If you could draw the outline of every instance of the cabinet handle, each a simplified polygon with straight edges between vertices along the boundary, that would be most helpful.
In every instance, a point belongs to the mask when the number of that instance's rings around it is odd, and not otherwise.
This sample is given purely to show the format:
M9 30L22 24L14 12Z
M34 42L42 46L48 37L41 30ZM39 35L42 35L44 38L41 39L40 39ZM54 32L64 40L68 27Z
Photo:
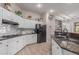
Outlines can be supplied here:
M18 42L20 41L15 41Z
M6 45L7 47L9 46L7 45Z

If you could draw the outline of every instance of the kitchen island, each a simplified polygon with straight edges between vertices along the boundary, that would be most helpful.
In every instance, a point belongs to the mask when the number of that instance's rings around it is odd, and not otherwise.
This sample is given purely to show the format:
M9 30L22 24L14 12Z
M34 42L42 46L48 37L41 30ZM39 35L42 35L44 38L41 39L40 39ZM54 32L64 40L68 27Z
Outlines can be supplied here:
M79 36L78 38L79 34L79 33L69 33L70 35L71 36L67 39L66 39L63 37L57 37L59 38L55 37L54 40L61 48L62 49L69 51L75 54L79 54ZM75 34L76 34L76 35L75 36Z

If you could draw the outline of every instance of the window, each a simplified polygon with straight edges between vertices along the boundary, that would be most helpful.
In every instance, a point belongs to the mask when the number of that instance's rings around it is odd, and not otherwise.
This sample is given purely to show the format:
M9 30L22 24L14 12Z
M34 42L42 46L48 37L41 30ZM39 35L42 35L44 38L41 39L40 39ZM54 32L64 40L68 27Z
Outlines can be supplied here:
M75 32L79 32L79 22L76 22L75 25Z

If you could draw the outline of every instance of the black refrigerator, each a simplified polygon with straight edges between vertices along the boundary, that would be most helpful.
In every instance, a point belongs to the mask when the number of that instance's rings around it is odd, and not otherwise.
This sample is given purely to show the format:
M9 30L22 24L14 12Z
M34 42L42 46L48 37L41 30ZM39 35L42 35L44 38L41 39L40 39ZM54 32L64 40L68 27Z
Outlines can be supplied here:
M36 24L35 31L37 34L37 43L47 42L46 41L46 25Z

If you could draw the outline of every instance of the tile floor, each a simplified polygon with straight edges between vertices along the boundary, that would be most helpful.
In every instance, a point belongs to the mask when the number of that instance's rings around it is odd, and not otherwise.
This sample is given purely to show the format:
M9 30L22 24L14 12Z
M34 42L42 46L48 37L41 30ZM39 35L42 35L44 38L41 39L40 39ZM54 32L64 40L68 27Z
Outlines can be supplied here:
M50 55L51 53L51 49L52 51L50 43L44 42L45 43L41 43L37 44L38 43L26 46L20 51L17 53L15 54L18 55Z

